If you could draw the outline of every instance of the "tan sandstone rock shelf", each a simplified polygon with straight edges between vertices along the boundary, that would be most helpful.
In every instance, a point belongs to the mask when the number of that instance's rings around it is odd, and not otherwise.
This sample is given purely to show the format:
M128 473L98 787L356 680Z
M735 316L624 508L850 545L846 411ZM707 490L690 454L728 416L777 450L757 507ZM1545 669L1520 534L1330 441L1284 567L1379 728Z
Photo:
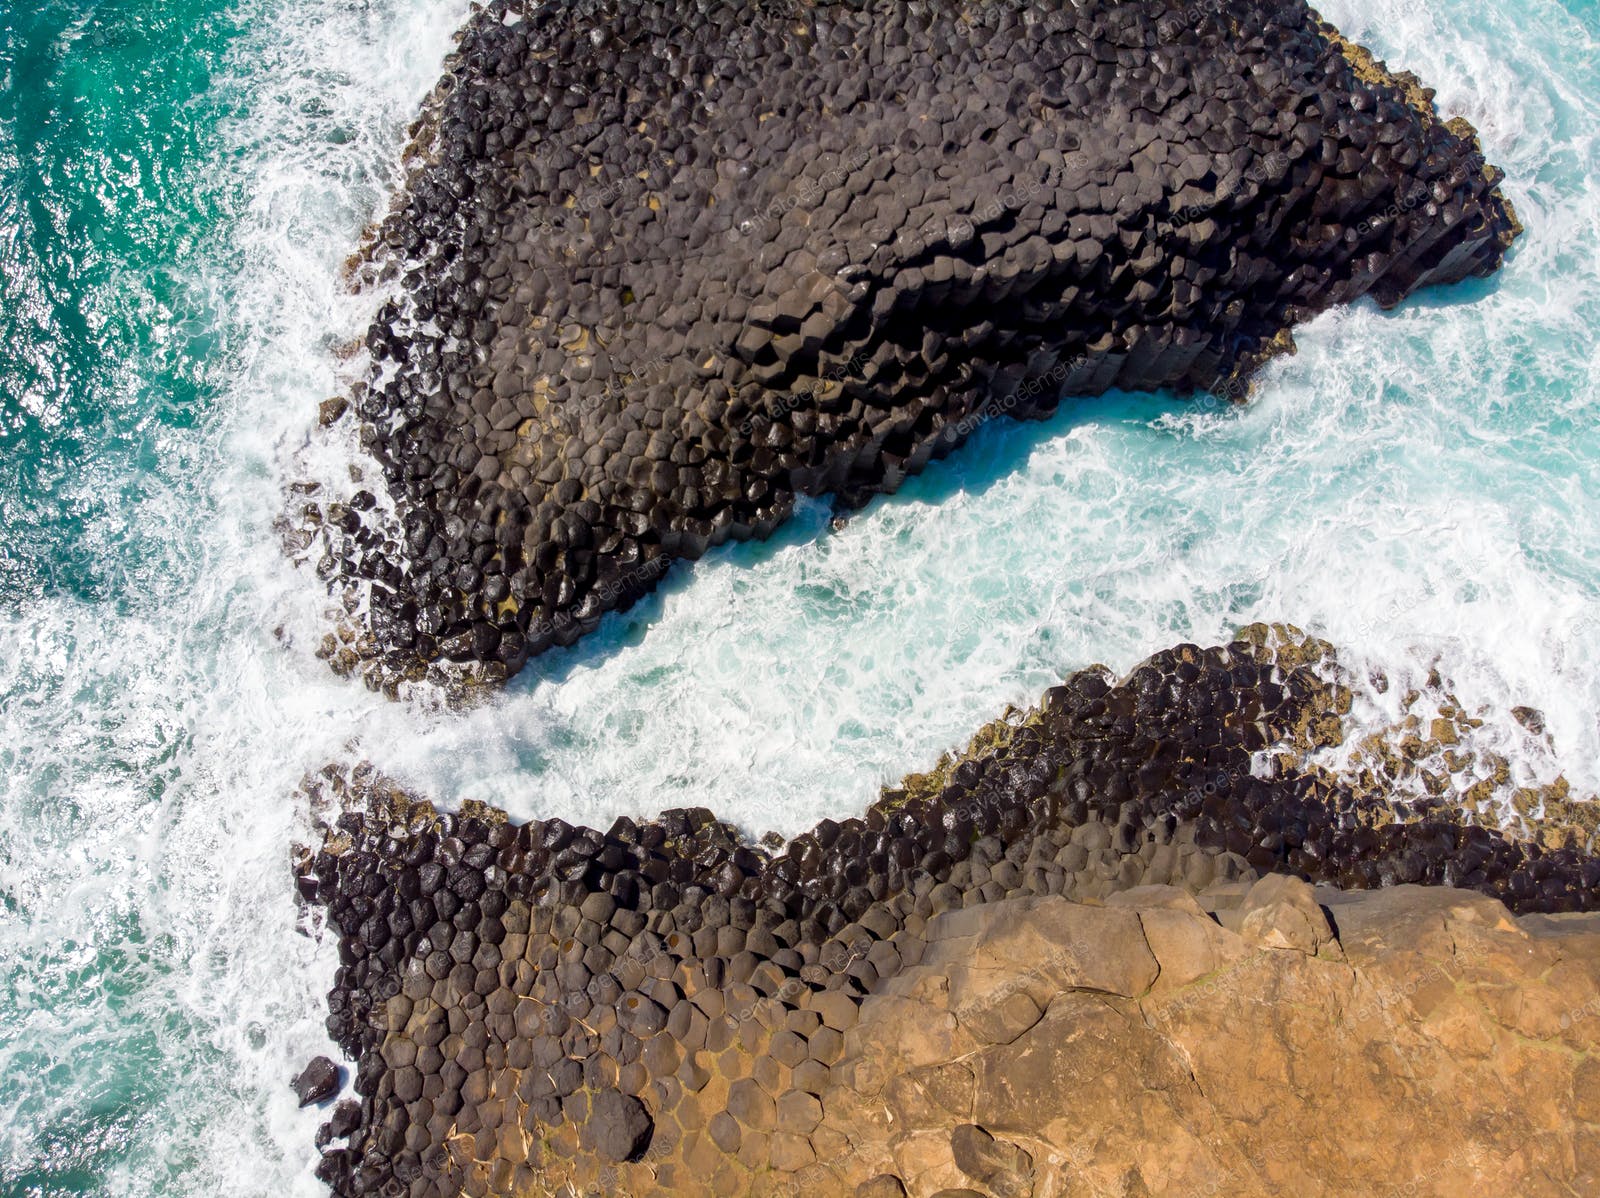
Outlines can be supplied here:
M1577 1195L1600 1191L1600 917L1585 915L1512 917L1500 902L1460 890L1409 886L1351 894L1273 874L1257 882L1216 883L1198 896L1168 885L1133 888L1101 906L1051 896L1005 900L938 915L924 928L925 955L857 1005L834 992L754 1001L721 1051L670 1052L680 1061L655 1112L649 1145L630 1163L606 1160L599 1135L570 1123L541 1138L504 1121L512 1134L451 1136L445 1149L468 1194L838 1195L929 1198L1165 1195ZM796 1025L830 1044L822 1063L796 1034ZM518 1104L494 1089L474 1096L483 1107Z
M1225 885L1199 901L1218 910L1220 926L1186 892L1159 886L1124 892L1102 908L1051 898L1003 902L944 915L930 924L924 960L864 1002L811 1140L827 1151L813 1173L795 1178L800 1193L1059 1195L1568 1195L1600 1192L1600 923L1592 916L1511 918L1501 903L1457 890L1410 887L1348 894L1273 875L1251 886ZM696 1192L692 1172L670 1192Z

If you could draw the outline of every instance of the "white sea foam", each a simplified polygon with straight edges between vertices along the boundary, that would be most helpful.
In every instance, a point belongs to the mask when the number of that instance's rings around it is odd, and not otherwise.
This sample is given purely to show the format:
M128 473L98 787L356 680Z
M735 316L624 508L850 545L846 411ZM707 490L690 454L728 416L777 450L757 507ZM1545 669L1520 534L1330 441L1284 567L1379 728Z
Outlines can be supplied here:
M113 564L102 603L55 593L0 614L0 997L7 1016L0 1049L0 1190L9 1193L308 1195L326 1192L311 1176L316 1111L297 1112L286 1080L324 1046L322 995L334 969L330 948L297 935L287 852L307 832L289 797L301 771L335 753L375 697L337 682L316 662L283 650L272 631L305 587L273 550L284 441L303 436L318 400L335 386L331 345L360 331L364 312L337 284L336 269L393 178L397 146L465 11L461 0L407 0L395 13L328 0L298 0L260 12L214 85L240 110L212 179L236 224L205 255L193 292L220 298L226 394L217 416L195 437L167 432L160 465L139 483L137 507L116 517L137 523L157 552L152 559ZM90 467L85 488L118 486L110 468ZM116 545L117 535L90 528L88 538ZM140 363L128 363L127 386L139 387Z
M597 822L677 804L707 805L757 831L858 811L879 783L927 764L1009 703L1029 703L1062 674L1098 660L1121 670L1176 640L1215 641L1252 619L1286 619L1330 637L1353 661L1419 680L1436 663L1468 705L1542 707L1557 747L1550 759L1510 753L1534 774L1563 769L1580 788L1600 784L1600 549L1596 368L1600 368L1600 126L1593 41L1553 0L1512 8L1346 0L1324 7L1330 20L1438 86L1441 106L1476 123L1530 230L1503 276L1382 313L1364 305L1302 330L1300 356L1273 365L1249 408L1217 414L1127 395L1081 404L1045 427L992 422L959 455L830 533L824 506L809 503L772 544L732 546L672 571L660 593L581 644L540 658L501 696L465 716L385 702L315 660L322 604L314 578L279 559L269 527L319 401L340 385L332 347L359 333L367 304L340 291L335 270L380 199L407 123L463 11L457 0L406 0L397 16L320 0L294 0L249 36L234 65L246 116L234 133L251 173L238 239L217 255L214 284L234 301L228 402L193 475L180 474L136 513L161 527L169 553L137 576L124 611L55 596L0 618L0 898L0 1004L19 1013L24 1030L0 1039L0 1105L0 1179L16 1179L44 1151L72 1155L81 1126L132 1146L112 1193L309 1194L313 1114L297 1112L283 1080L318 1048L332 949L294 935L287 846L308 831L288 796L302 771L358 753L444 802L482 797L515 812ZM1526 750L1520 729L1498 716L1482 732L1489 743ZM1395 690L1361 695L1363 719L1392 719Z

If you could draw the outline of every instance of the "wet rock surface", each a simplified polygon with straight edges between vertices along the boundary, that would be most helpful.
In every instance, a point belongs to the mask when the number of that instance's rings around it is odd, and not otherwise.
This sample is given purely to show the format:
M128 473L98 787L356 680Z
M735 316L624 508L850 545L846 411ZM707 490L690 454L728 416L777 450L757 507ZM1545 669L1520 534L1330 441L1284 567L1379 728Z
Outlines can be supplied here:
M295 1077L291 1084L301 1107L319 1103L335 1094L339 1088L340 1074L339 1067L326 1056L317 1056L311 1060L302 1072Z
M355 1062L361 1124L323 1156L320 1172L339 1194L772 1193L1032 1193L1091 1160L1139 1170L1153 1193L1166 1186L1151 1154L1169 1132L1188 1147L1167 1166L1176 1179L1219 1167L1251 1170L1231 1193L1303 1192L1307 1175L1368 1186L1372 1160L1274 1164L1292 1136L1303 1090L1339 1083L1304 1109L1334 1118L1333 1095L1366 1085L1396 1118L1405 1102L1446 1098L1370 1056L1395 1030L1385 1019L1360 1023L1356 1040L1320 1040L1364 992L1353 946L1406 921L1344 906L1336 892L1424 883L1454 887L1442 908L1409 899L1405 918L1430 937L1452 919L1507 932L1514 912L1526 928L1497 969L1575 917L1538 915L1600 908L1600 862L1574 837L1555 849L1473 824L1456 808L1380 804L1309 764L1338 734L1344 692L1328 645L1283 627L1252 626L1226 647L1179 646L1156 655L1119 681L1091 668L1048 692L1038 709L984 729L965 753L886 791L861 819L828 820L773 852L703 810L677 810L599 831L550 820L517 825L477 803L443 815L362 767L308 780L313 806L334 820L319 851L302 860L302 887L338 935L341 965L329 996L329 1031ZM1455 1054L1457 1033L1478 1047L1453 1076L1473 1094L1534 1020L1560 1052L1532 1054L1553 1094L1580 1088L1567 1030L1599 992L1590 960L1569 975L1528 967L1556 991L1514 1000L1489 970L1464 1007L1439 989L1437 1025L1406 1033L1418 1052ZM1182 1074L1182 1053L1225 1069L1222 1028L1254 1039L1258 1016L1283 1033L1254 1047L1263 1064L1225 1111L1215 1095L1228 1078ZM1139 1014L1154 995L1181 996L1192 983L1209 1002L1179 1042ZM1556 1157L1572 1179L1572 1152L1593 1152L1593 1130L1567 1130L1512 1163L1524 1179ZM1025 1046L1057 1056L1085 1085L1044 1084ZM1442 1124L1498 1146L1466 1104ZM1112 1148L1081 1138L1119 1110Z
M335 666L391 688L449 661L500 679L552 644L568 644L655 586L674 558L694 559L722 540L768 535L803 495L835 494L845 506L897 485L993 416L1043 417L1069 396L1166 387L1238 398L1257 363L1290 347L1290 325L1367 293L1390 305L1419 287L1492 272L1519 228L1465 121L1440 121L1416 79L1387 71L1296 2L987 4L592 2L527 6L495 0L475 12L417 129L405 196L366 247L360 270L388 295L365 340L372 367L347 406L384 473L381 488L297 505L284 539L364 614L326 649ZM341 399L320 409L324 425L346 418Z

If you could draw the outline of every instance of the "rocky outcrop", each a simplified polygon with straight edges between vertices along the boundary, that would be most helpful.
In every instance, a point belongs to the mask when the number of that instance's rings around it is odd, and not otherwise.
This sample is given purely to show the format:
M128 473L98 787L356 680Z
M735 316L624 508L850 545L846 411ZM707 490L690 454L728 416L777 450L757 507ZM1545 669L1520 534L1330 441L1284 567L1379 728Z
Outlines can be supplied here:
M1436 882L1493 896L1449 900L1473 911L1557 912L1600 908L1600 863L1575 836L1556 848L1512 839L1447 805L1379 804L1314 764L1315 750L1337 741L1347 697L1328 645L1286 629L1253 626L1227 647L1168 649L1117 682L1096 668L1074 676L1029 714L985 728L968 752L889 790L859 819L828 821L781 847L753 844L705 810L679 810L598 832L552 819L517 825L477 803L444 815L365 769L327 771L307 785L327 838L301 861L301 887L339 936L341 965L329 998L329 1032L356 1061L361 1125L323 1157L321 1172L339 1194L553 1193L566 1182L622 1192L757 1193L775 1177L807 1194L824 1167L852 1184L891 1170L902 1185L958 1187L950 1162L981 1192L998 1193L1046 1161L1058 1134L1041 1123L1033 1137L968 1105L937 1137L903 1141L862 1103L890 1101L850 1064L914 1037L923 1065L949 1064L1015 1043L1044 1019L1075 1053L1103 1037L1135 1037L1141 1004L1180 978L1233 977L1243 952L1308 962L1243 978L1283 988L1348 980L1352 929L1335 896L1311 894L1312 881L1353 890ZM1159 1037L1138 1041L1123 1078L1131 1108L1208 1148L1181 1168L1240 1167L1268 1142L1224 1127L1213 1077L1185 1083ZM1062 1125L1102 1126L1099 1091L1055 1087ZM1305 1023L1278 1046L1315 1079L1327 1062ZM1297 1084L1289 1065L1250 1084ZM1384 1101L1402 1102L1403 1080L1383 1082ZM1361 1158L1335 1177L1371 1177ZM1147 1148L1126 1169L1155 1168Z
M303 505L287 538L331 582L363 592L370 625L327 645L335 666L393 687L446 659L500 678L552 644L567 644L655 586L674 558L695 558L720 541L770 534L801 496L834 493L846 504L891 489L995 416L1043 417L1065 397L1165 387L1239 397L1254 366L1287 347L1292 324L1365 294L1392 305L1417 288L1493 271L1519 227L1465 122L1438 120L1428 90L1345 42L1298 0L1161 3L781 3L607 0L535 5L495 0L475 12L418 129L404 201L377 233L364 267L392 290L365 339L373 363L351 406L387 490Z
M933 916L918 935L921 955L859 997L839 988L764 995L748 984L696 988L688 973L683 998L644 1027L619 1003L614 1022L527 994L507 1008L490 998L484 1023L430 1018L428 1000L390 1002L412 1013L385 1038L386 1060L483 1059L451 1103L450 1132L404 1193L698 1195L1092 1195L1211 1193L1235 1195L1570 1195L1600 1188L1600 922L1590 916L1513 918L1501 903L1460 890L1410 887L1352 894L1271 875L1255 883L1215 883L1200 892L1144 885L1092 906L1052 896L1006 899ZM621 1054L619 1066L545 1056L554 1024ZM429 1103L415 1064L398 1069L396 1086ZM497 1017L511 1037L497 1065Z
M1365 893L1316 891L1299 880L1269 877L1242 894L1232 885L1198 897L1166 886L1127 891L1102 908L1049 897L996 903L939 917L928 925L924 958L866 999L817 1103L821 1115L809 1133L816 1161L790 1174L791 1192L814 1194L1155 1195L1570 1195L1600 1190L1600 928L1594 917L1513 919L1500 903L1457 890L1408 887ZM665 1185L662 1166L617 1177L628 1193L716 1193L697 1170L677 1170ZM782 1178L751 1183L751 1192L783 1192ZM680 1132L679 1153L699 1148L690 1129Z

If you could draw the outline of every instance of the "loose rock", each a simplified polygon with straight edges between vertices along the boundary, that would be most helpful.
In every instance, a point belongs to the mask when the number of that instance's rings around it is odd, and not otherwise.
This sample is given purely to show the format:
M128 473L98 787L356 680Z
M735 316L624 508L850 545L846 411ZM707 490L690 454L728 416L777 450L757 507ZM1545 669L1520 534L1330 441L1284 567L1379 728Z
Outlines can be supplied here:
M314 1058L301 1073L294 1078L291 1085L299 1100L300 1107L316 1104L337 1093L340 1082L340 1069L326 1056L319 1056Z

